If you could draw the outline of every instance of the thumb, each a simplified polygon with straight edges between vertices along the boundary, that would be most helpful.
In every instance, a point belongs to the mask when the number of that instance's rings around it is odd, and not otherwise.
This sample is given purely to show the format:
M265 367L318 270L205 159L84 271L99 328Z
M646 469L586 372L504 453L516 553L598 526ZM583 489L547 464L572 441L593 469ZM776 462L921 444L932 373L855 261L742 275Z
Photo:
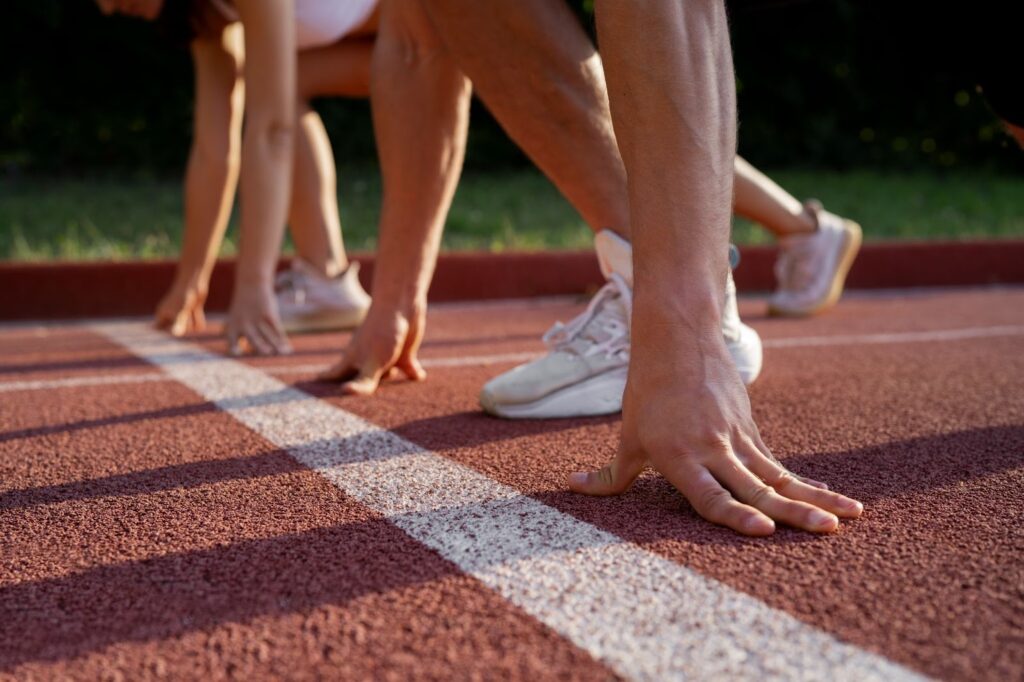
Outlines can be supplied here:
M370 374L362 374L355 378L345 382L340 386L340 390L344 395L369 396L375 393L380 383L380 376L377 372Z
M198 305L192 312L192 324L191 331L196 332L201 332L205 330L206 326L206 320L203 307L202 305Z
M374 362L366 361L361 366L349 363L349 375L339 377L341 382L340 391L343 395L350 395L369 396L376 392L382 378L386 372L386 367Z
M187 334L189 330L190 312L186 311L182 311L177 314L169 331L172 336L181 337Z
M637 451L629 451L621 447L618 453L611 462L599 470L587 472L577 472L570 474L568 481L569 489L575 492L591 495L604 496L620 494L629 488L632 483L645 467L645 461Z
M175 324L176 313L162 302L156 309L154 325L157 329L164 330L169 330Z
M415 353L403 355L397 363L397 367L412 381L422 381L426 379L427 374L415 354Z

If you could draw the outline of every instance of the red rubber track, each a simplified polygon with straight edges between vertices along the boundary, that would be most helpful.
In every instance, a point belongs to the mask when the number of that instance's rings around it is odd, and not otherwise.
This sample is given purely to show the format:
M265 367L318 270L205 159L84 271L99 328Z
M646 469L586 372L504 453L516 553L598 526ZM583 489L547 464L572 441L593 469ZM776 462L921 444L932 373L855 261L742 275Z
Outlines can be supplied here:
M612 678L610 670L179 384L157 381L0 392L0 678L136 678L425 677ZM426 383L390 382L372 399L338 397L333 387L309 382L308 365L330 363L346 337L334 334L297 338L295 357L248 360L257 367L304 366L286 381L557 508L753 596L845 641L934 677L961 680L1021 680L1024 658L1024 340L1022 333L927 341L926 331L1024 326L1024 291L1019 288L851 296L828 316L802 321L764 319L762 301L741 301L741 311L767 342L764 373L750 393L764 438L788 467L865 501L865 516L825 538L782 529L771 539L748 540L704 523L661 477L646 475L625 496L609 499L584 498L564 491L568 472L601 465L614 452L618 418L516 422L491 419L478 412L476 395L483 381L513 364L432 368ZM154 369L84 327L0 328L0 387L5 382L154 373ZM578 313L582 304L567 302L437 308L431 316L423 358L451 358L543 350L538 337L552 321ZM773 347L772 341L884 333L922 332L910 341ZM222 343L210 334L198 340L219 351Z

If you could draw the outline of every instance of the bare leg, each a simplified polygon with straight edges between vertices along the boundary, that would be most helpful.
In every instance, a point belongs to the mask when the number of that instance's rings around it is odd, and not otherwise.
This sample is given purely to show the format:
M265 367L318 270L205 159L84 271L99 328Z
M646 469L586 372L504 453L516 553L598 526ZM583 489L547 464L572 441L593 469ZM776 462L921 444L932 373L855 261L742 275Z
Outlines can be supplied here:
M301 51L298 56L298 68L297 91L302 99L308 99L323 96L333 96L357 98L367 98L370 93L370 73L374 39L372 35L368 37L347 37L335 44Z
M232 354L243 352L245 342L259 355L291 352L277 313L274 292L274 274L279 256L290 200L294 154L296 59L294 17L289 3L239 2L237 6L245 37L245 106L247 118L242 140L240 183L240 210L238 252L232 300L225 323L225 332Z
M783 237L793 234L813 232L817 225L813 212L808 210L805 206L776 183L738 155L735 160L734 199L734 212L762 225L777 237Z
M338 206L335 163L328 136L319 115L304 101L298 104L298 121L295 151L292 200L289 215L289 226L298 255L326 277L335 277L347 268L348 262L343 246Z
M601 58L564 2L545 0L518 0L514 2L466 2L462 0L427 0L426 5L438 33L482 99L508 133L536 163L595 231L609 228L628 238L629 220L625 176L611 124Z
M184 230L180 255L173 284L157 306L156 325L176 336L203 329L205 325L204 307L210 278L229 220L239 173L244 99L244 82L242 76L244 49L241 25L228 26L218 37L193 41L192 49L196 80L192 146L190 151L184 185Z
M397 368L412 380L424 379L425 373L415 357L424 331L427 292L437 258L442 231L462 167L468 125L470 85L436 35L430 21L419 2L383 0L380 27L373 59L371 97L376 137L383 178L383 196L377 265L372 289L373 303L366 318L340 359L322 378L343 382L342 391L357 394L373 393L382 378Z
M367 98L369 94L369 74L373 45L372 38L352 38L326 47L303 51L298 56L298 119L293 177L293 188L289 216L289 226L298 255L326 277L333 277L346 270L348 263L343 245L338 207L335 162L328 135L319 116L309 105L310 98L329 95Z
M601 471L570 476L570 485L578 491L605 495L623 492L648 463L665 475L705 518L749 535L773 533L775 519L817 533L836 529L839 516L858 516L862 507L857 502L798 481L775 461L758 434L745 390L725 348L720 326L727 266L726 257L735 152L735 89L724 0L600 0L597 16L609 80L613 116L628 177L633 234L635 277L630 372L624 399L622 438L617 457Z
M475 90L506 130L558 187L595 231L608 227L628 238L628 199L625 176L611 124L603 67L594 47L564 3L545 0L493 3L467 3L460 0L428 0L427 5L439 33L459 62L460 67L473 81ZM814 217L801 203L740 157L736 157L735 212L761 224L778 236L815 230Z

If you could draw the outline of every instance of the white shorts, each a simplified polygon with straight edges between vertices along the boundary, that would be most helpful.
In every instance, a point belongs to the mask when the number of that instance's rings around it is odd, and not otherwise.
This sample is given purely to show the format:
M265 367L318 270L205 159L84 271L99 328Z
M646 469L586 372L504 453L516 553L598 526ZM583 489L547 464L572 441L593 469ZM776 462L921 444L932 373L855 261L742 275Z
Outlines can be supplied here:
M303 50L332 44L340 40L365 22L376 8L379 0L295 0L295 17L297 44L297 49Z

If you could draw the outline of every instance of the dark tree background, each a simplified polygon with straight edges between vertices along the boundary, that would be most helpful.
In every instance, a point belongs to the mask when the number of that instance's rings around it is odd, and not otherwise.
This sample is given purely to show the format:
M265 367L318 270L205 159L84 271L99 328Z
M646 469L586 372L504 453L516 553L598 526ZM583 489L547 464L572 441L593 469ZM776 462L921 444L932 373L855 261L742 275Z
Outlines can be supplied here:
M766 167L924 169L1024 169L1021 153L1012 148L964 69L958 33L932 20L931 4L917 2L830 0L737 2L731 8L739 96L741 152L756 164ZM152 26L130 18L103 18L90 0L20 0L8 5L0 33L0 163L3 174L179 173L189 144L192 73L187 51L170 47ZM371 163L375 152L367 102L335 100L319 103L340 163ZM468 165L476 170L527 164L482 107L475 106ZM587 30L592 30L590 1L573 3Z

